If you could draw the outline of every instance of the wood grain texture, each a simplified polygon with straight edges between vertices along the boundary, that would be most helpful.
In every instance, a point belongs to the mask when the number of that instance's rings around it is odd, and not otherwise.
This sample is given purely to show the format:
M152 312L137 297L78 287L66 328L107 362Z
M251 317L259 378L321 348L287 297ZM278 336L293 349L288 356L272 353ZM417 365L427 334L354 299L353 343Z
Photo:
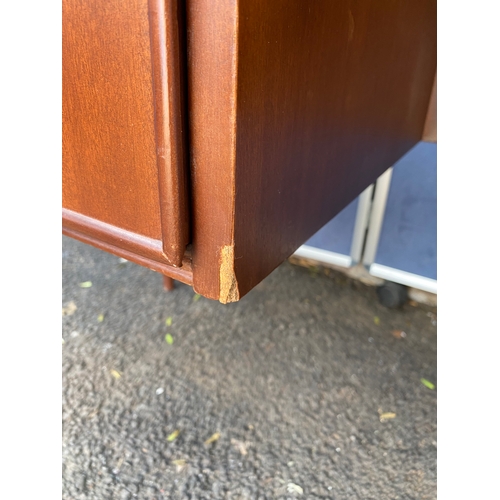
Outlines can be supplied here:
M63 207L122 230L159 241L165 263L180 265L188 237L187 195L181 120L182 103L180 99L181 76L175 0L161 2L142 0L107 0L63 0Z
M183 63L185 47L182 43L181 33L184 31L183 8L178 8L178 0L149 0L149 19L151 38L151 48L153 72L153 88L155 115L156 146L158 173L163 251L171 264L180 266L186 246L189 242L187 168L186 134L187 136L184 102L185 68Z
M72 211L63 208L63 214L65 223L63 227L63 234L116 255L180 281L189 285L193 283L192 276L191 255L189 251L184 254L181 267L176 267L166 264L162 250L161 241L133 233Z
M185 252L180 266L175 267L165 263L164 255L162 250L161 241L133 233L72 211L63 208L63 215L65 223L63 227L63 234L74 238L103 250L144 266L192 286L193 281L192 277L191 252L189 248Z
M425 123L422 140L426 142L430 142L437 143L437 77L436 75L434 82Z
M195 291L220 301L237 300L249 291L421 139L436 68L436 0L358 0L305 2L298 0L191 0L188 4L188 65L193 214L193 276Z
M235 173L236 106L237 20L237 1L192 0L187 3L188 59L188 109L190 128L189 134L192 190L193 277L195 291L209 298L218 299L222 296L224 301L225 289L221 294L220 270L231 273L233 262L222 262L228 248L234 247ZM222 285L232 280L232 276L227 276Z

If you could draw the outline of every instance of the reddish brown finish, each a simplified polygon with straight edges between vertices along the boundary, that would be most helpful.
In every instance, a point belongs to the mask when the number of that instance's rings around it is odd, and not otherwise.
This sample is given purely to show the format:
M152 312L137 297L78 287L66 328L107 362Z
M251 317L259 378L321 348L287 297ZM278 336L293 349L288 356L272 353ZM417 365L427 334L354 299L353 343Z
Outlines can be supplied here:
M428 109L422 140L427 142L431 142L436 143L437 141L437 78L436 76L434 83Z
M409 149L422 138L436 67L436 0L269 0L188 0L185 14L182 0L63 0L63 233L191 285L199 294L225 302L239 300ZM186 166L188 121L191 187ZM191 203L192 239L189 234L188 210ZM188 74L184 79L183 58L187 58ZM184 87L189 94L185 108ZM182 37L188 36L187 50Z
M193 271L194 289L205 297L220 299L220 271L223 248L234 246L235 163L236 89L235 85L237 56L237 1L194 0L187 3L188 49L188 96L190 128L190 150L192 191Z
M161 245L161 241L145 237L87 217L63 208L63 217L64 221L63 234L92 245L100 249L124 258L175 279L189 285L193 285L191 259L191 254L187 250L184 256L181 267L174 267L165 263Z
M174 280L171 278L167 276L163 276L163 287L165 291L173 291L175 288Z
M191 0L188 4L188 75L193 211L193 277L195 290L203 295L226 302L240 299L400 157L421 139L436 66L436 0L377 0L304 2L299 0Z
M177 266L181 265L183 254L189 239L188 216L187 167L185 145L185 126L183 86L184 69L181 63L184 57L181 51L185 48L180 45L181 38L179 24L182 20L182 12L178 10L178 0L149 0L149 11L153 73L153 83L155 107L155 124L161 219L163 250L169 262Z
M148 20L148 0L63 0L63 207L88 218L89 228L79 228L92 239L92 226L101 222L112 232L121 231L156 241L154 246L162 249L161 262L180 266L188 237L187 191L182 134L181 67L177 28L176 0L151 1L151 14ZM63 227L67 226L69 220L63 219ZM155 88L153 93L153 71Z

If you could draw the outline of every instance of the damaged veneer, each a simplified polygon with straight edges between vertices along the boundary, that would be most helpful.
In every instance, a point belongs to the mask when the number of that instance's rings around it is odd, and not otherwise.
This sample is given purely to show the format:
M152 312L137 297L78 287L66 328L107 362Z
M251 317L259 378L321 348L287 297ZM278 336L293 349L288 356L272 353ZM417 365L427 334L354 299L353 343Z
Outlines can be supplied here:
M432 141L432 92L436 70L436 0L319 1L286 0L85 0L63 0L63 233L191 285L198 294L227 304L241 299L298 248L423 138Z

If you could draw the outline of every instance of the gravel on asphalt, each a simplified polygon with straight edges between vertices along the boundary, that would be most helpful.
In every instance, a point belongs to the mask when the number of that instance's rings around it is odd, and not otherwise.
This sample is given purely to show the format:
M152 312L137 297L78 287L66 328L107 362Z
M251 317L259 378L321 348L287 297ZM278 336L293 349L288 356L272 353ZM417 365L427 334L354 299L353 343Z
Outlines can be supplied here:
M63 499L371 499L436 499L436 420L437 389L430 389L421 382L422 377L436 385L436 308L406 304L401 310L388 310L378 303L375 290L336 272L319 268L306 269L286 262L238 303L223 305L196 295L190 287L177 283L174 292L164 292L159 274L64 236L63 241L63 348L62 409L63 427L62 471Z

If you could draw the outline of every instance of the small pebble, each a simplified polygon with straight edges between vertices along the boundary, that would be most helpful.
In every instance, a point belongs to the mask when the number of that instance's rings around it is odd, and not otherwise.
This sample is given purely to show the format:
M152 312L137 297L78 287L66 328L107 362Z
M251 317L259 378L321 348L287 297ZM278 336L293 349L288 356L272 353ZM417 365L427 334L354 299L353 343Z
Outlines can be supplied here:
M156 395L160 395L164 392L164 388L160 387L156 389Z

